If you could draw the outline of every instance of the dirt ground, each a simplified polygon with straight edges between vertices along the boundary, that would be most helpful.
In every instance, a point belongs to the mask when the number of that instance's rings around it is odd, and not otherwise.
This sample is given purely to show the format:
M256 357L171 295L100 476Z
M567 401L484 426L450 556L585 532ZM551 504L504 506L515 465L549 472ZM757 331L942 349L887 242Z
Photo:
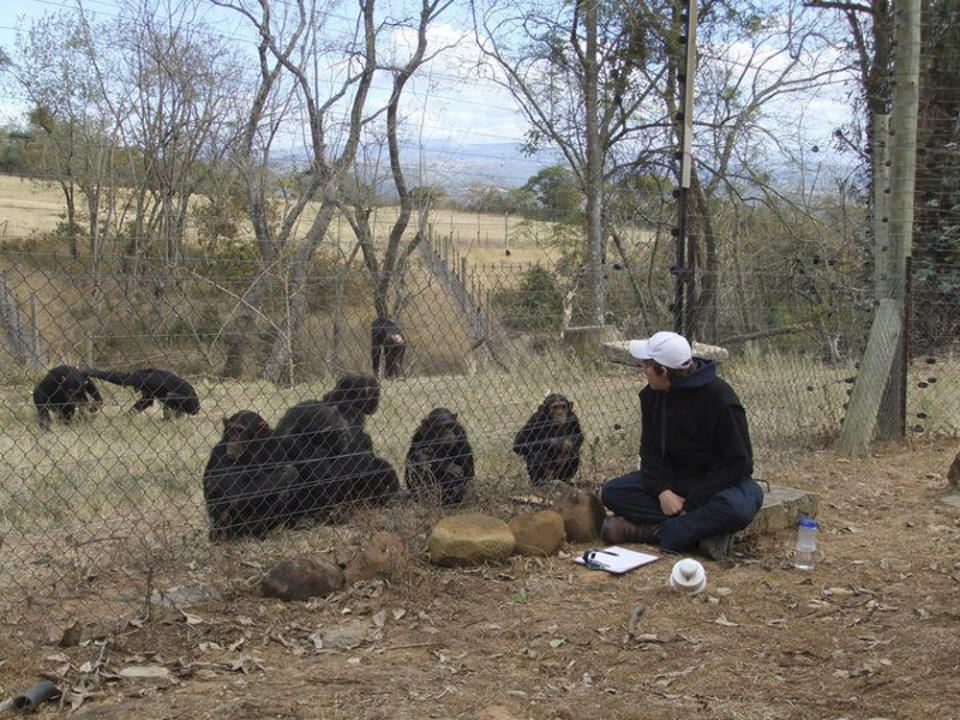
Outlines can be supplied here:
M15 628L0 640L0 680L5 698L47 676L71 689L61 702L41 706L40 717L75 708L77 718L476 718L486 720L533 718L960 718L960 510L938 502L947 492L946 471L958 448L955 441L883 448L865 460L847 461L826 453L810 453L799 469L768 480L820 493L820 562L813 572L796 571L790 563L791 537L762 548L740 549L730 561L705 563L709 582L705 597L680 596L667 587L671 556L620 577L579 568L570 558L585 546L568 546L560 556L544 559L516 558L501 567L441 570L418 561L389 581L369 581L322 600L294 604L259 598L253 580L226 597L129 625L108 638L62 649L35 637L30 628ZM255 576L252 570L236 567L237 575Z

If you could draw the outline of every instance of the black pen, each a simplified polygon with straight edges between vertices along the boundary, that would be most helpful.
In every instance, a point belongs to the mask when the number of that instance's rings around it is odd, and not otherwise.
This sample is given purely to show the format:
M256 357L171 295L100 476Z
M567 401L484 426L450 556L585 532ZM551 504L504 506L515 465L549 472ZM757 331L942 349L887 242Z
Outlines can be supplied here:
M600 553L601 553L609 555L616 557L620 557L617 553L606 550L605 550L599 549L601 550L596 550L593 552Z

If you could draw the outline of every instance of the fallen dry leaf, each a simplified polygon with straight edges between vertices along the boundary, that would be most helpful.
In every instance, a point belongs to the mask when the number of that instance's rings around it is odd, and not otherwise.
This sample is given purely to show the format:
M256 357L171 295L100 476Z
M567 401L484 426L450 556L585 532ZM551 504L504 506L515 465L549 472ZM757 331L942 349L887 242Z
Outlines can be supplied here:
M712 622L727 627L738 627L739 625L738 623L732 622L727 619L724 614L722 614Z

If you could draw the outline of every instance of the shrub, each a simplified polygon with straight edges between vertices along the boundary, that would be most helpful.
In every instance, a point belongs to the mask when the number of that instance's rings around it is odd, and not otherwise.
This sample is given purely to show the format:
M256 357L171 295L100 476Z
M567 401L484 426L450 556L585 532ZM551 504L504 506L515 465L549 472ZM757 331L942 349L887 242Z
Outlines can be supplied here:
M524 273L519 288L501 291L496 298L498 304L503 310L504 324L514 329L526 331L558 331L562 328L563 294L553 273L541 266L535 266Z

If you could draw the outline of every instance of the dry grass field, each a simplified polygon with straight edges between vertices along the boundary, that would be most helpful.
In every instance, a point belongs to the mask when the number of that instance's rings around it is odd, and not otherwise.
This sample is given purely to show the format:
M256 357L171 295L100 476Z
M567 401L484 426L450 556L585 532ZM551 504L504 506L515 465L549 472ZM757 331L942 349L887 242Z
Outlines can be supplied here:
M215 377L224 350L217 332L201 327L199 311L185 319L175 339L151 333L149 306L128 309L120 282L107 293L113 322L98 326L97 357L132 363L182 362L203 401L199 415L164 423L157 408L132 416L133 391L100 382L106 405L99 416L40 432L29 397L36 371L0 362L0 684L0 700L49 676L67 691L63 700L40 708L41 718L73 707L77 718L474 718L481 720L612 718L955 718L960 650L960 512L941 503L960 425L960 360L945 356L932 365L920 357L909 369L911 439L859 459L837 458L826 449L838 433L854 367L748 348L721 366L748 408L759 478L819 493L821 562L813 573L797 572L789 562L790 537L739 549L729 562L707 563L708 593L700 598L680 597L666 587L672 557L618 578L588 571L570 562L585 546L566 544L555 558L513 558L505 565L453 570L431 567L424 554L427 533L444 509L406 500L384 509L359 509L343 524L277 530L265 540L210 544L199 479L225 415L250 407L273 423L295 402L324 394L340 371L366 368L368 309L347 308L337 363L329 360L334 337L325 310L312 316L297 360L314 370L310 381L282 387L260 380L226 381ZM597 491L605 479L634 467L639 430L638 371L565 349L556 337L510 336L506 369L469 354L470 339L434 283L419 277L411 311L430 321L408 328L411 356L406 379L384 382L381 408L367 423L377 452L399 468L419 418L439 404L459 412L477 456L477 479L465 507L507 518L533 507L522 464L510 447L514 433L546 393L560 390L574 400L586 435L578 486ZM51 359L84 360L83 329L96 327L69 261L26 260L13 250L49 250L39 236L58 222L57 191L0 175L0 263L19 297L32 292L43 302L43 333ZM397 533L409 553L408 561L389 575L305 604L260 598L259 579L277 560L303 554L346 563L378 529ZM504 236L504 219L437 213L434 228L474 263L535 262L551 255L534 240L520 246ZM198 281L183 296L216 309L225 298ZM161 600L176 589L199 589L200 597L173 609ZM66 628L74 626L80 636L60 645ZM561 489L540 493L549 503Z
M487 264L505 263L515 265L550 261L557 255L549 246L548 238L549 230L543 223L528 222L521 232L521 218L497 216L440 209L431 214L432 234L439 239L449 237L454 248L473 262ZM56 183L44 183L0 174L0 248L13 242L52 232L64 214L63 194ZM396 207L377 208L371 217L371 224L376 238L386 238L396 217ZM346 221L334 219L328 243L349 252L352 246L353 236ZM298 236L305 233L317 210L317 205L311 205L304 214L297 229ZM65 252L66 248L57 248L57 252ZM38 242L32 249L43 247ZM408 235L412 235L413 228L408 228ZM505 253L506 248L510 250L509 257Z

